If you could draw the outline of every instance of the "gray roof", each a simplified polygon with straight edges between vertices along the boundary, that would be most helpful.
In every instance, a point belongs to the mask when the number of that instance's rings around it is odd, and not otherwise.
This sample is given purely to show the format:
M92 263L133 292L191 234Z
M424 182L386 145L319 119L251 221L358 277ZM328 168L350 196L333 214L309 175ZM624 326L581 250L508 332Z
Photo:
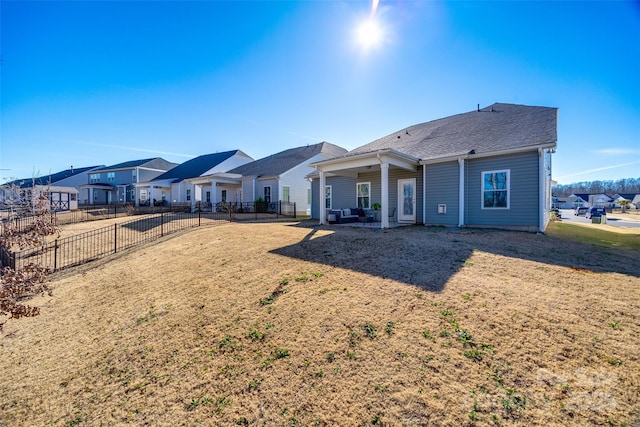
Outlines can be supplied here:
M168 170L178 165L177 163L169 162L162 158L156 157L157 158L152 158L137 160L128 161L113 165L100 168L95 170L97 172L112 170L125 169L132 169L138 167L143 167L153 169L164 170Z
M153 179L153 181L165 180L169 179L174 180L171 182L179 182L185 179L199 177L222 162L237 154L241 154L250 158L246 154L239 150L232 150L230 151L201 155L183 163Z
M9 186L14 185L23 188L29 188L35 185L51 185L70 177L98 168L98 166L90 166L92 167L72 168L52 174L42 176L34 178L24 179L20 179L8 182L2 185Z
M488 107L408 127L350 151L347 156L372 152L384 149L392 149L423 160L434 159L465 154L473 150L477 154L482 154L535 146L557 142L557 108L496 103Z
M343 148L327 142L289 149L232 169L229 173L240 174L244 176L278 176L301 164L308 161L313 157L321 153L325 154L328 159L345 155L348 151Z

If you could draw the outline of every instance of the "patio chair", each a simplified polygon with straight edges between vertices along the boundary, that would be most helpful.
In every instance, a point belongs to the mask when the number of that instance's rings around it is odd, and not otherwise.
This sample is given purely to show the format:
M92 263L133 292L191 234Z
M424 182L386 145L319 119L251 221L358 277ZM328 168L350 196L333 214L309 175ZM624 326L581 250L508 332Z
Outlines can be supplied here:
M389 224L394 223L397 225L397 220L396 222L395 216L397 208L395 206L390 213L388 217L389 221Z

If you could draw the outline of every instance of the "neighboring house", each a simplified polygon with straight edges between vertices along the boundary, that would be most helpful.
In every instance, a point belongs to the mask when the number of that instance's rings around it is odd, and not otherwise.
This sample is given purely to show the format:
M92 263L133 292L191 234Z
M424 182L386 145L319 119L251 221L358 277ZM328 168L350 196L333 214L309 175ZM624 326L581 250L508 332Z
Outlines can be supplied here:
M251 162L254 159L238 149L224 152L202 155L183 163L168 171L149 180L139 182L136 186L140 204L172 202L184 203L189 201L193 206L197 202L211 203L215 198L215 191L212 196L211 180L205 180L201 182L192 180L199 177L227 171L238 166Z
M557 108L496 103L488 107L408 127L353 150L341 157L312 164L317 170L312 183L312 216L322 224L327 223L327 208L371 208L375 202L381 204L379 220L383 229L389 227L390 219L401 224L416 224L468 227L483 227L537 231L544 231L550 218L549 211L551 203L551 156L557 146Z
M585 193L580 194L572 194L572 196L575 196L582 200L586 202L580 206L587 207L593 207L610 208L612 204L613 200L611 197L603 193L591 194Z
M88 171L85 175L85 184L80 186L80 204L88 204L137 203L136 194L134 184L143 181L148 181L178 165L161 158L144 159L129 161Z
M326 141L322 143L289 149L237 167L228 171L205 175L201 177L189 180L194 186L201 186L207 189L216 188L211 201L214 205L219 202L254 202L259 199L268 203L281 201L296 204L297 214L310 215L311 187L310 183L305 177L314 170L308 164L344 155L348 151Z
M99 168L102 166L90 166L92 167L75 168L71 167L63 171L35 178L16 180L3 184L0 188L0 200L3 202L13 199L31 200L43 193L46 193L50 203L50 209L54 211L75 210L78 206L78 200L79 188L86 180L86 173ZM9 194L17 190L20 194Z
M580 207L589 207L588 203L589 199L588 194L584 194L580 195L576 194L572 194L567 197L564 203L560 204L559 208L564 209L574 209Z
M612 198L612 208L620 208L621 206L619 202L624 200L628 200L631 204L630 208L633 209L637 208L636 203L640 202L640 194L626 193L622 194L616 193ZM636 202L633 201L636 200Z

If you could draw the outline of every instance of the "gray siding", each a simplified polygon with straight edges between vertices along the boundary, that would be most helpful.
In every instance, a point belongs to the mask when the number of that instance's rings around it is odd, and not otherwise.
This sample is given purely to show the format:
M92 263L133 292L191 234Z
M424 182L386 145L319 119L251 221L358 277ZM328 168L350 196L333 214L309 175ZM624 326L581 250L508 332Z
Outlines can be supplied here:
M357 178L345 177L330 177L326 179L326 185L332 185L332 208L339 209L357 207L357 202L356 183L370 182L371 186L371 196L370 203L381 203L381 179L380 170L372 172L360 173ZM417 172L406 171L401 169L390 168L389 173L389 212L391 213L393 208L397 208L398 202L398 179L416 178L416 220L419 224L423 222L422 213L422 197L423 193L422 172L421 166ZM312 205L311 212L312 218L319 218L318 213L318 197L325 197L319 193L319 180L314 179L312 186ZM397 213L394 218L397 220Z
M426 166L426 224L445 225L458 225L459 215L459 166L457 161ZM446 214L438 214L438 204L446 204Z
M524 227L538 229L538 201L539 197L538 164L538 152L530 152L521 154L482 159L474 159L466 161L465 174L465 196L466 226L503 226ZM482 203L482 172L495 170L510 170L510 209L481 209Z

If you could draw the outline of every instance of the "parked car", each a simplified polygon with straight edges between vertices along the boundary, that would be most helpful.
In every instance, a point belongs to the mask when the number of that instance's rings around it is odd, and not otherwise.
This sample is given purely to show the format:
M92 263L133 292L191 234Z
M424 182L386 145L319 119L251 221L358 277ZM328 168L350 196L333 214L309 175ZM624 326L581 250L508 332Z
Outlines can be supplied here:
M578 216L585 215L587 211L590 208L584 207L577 207L574 211L574 215Z
M589 208L585 214L585 216L587 219L595 217L599 217L606 216L606 211L604 208L592 207L590 208Z

